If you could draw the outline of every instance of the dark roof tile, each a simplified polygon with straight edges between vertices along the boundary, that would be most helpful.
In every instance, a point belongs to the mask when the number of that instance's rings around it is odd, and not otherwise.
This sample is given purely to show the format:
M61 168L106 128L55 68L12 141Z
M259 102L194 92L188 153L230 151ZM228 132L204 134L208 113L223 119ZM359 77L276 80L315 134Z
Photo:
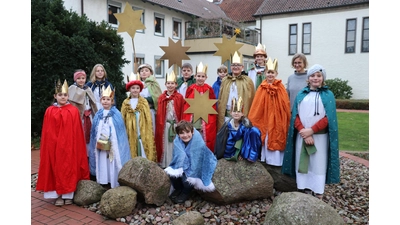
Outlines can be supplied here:
M239 22L245 22L254 21L257 19L252 15L256 13L259 8L259 6L265 1L263 0L223 0L219 5L220 7L226 14L229 17L233 20Z

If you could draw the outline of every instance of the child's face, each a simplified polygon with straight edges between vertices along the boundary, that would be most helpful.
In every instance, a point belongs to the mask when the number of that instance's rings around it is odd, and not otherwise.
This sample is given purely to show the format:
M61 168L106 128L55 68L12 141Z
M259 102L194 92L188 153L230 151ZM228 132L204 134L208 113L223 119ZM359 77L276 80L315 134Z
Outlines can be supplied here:
M54 95L54 97L59 105L65 105L67 103L69 95L66 93L58 93Z
M257 65L263 65L261 66L265 65L265 56L263 55L256 55L255 57L255 61Z
M172 81L167 81L165 84L168 92L174 92L175 88L176 90L177 83Z
M104 78L105 74L105 73L104 69L100 66L98 66L95 71L95 74L96 80L102 80Z
M192 70L189 68L185 67L180 71L182 71L182 75L185 80L189 79L190 78L192 74Z
M311 90L312 89L315 89L321 87L323 82L323 77L322 73L318 72L315 73L309 76L308 80L310 85Z
M273 70L267 70L265 74L266 75L266 79L268 83L272 83L275 79L277 75L277 72Z
M111 107L113 99L109 97L105 96L104 95L101 99L101 103L104 109L109 110Z
M202 72L198 72L195 77L196 79L196 84L200 86L203 86L205 82L206 78L207 80L207 76L206 74Z
M227 71L225 70L220 71L222 72L218 72L218 76L219 76L221 80L227 75Z
M140 94L140 86L135 84L131 86L129 90L130 90L131 96L131 97L138 98Z
M234 111L236 112L232 111L231 110L231 115L234 120L236 120L236 121L241 119L243 115L243 113L239 111Z
M193 133L194 132L190 131L183 130L178 134L179 136L179 138L181 138L183 142L187 143L192 139Z
M78 86L83 87L86 82L86 77L87 76L84 75L80 76L78 79L77 77L76 83Z
M141 80L145 81L144 80L146 79L152 74L150 69L145 67L141 69L140 70L140 74Z

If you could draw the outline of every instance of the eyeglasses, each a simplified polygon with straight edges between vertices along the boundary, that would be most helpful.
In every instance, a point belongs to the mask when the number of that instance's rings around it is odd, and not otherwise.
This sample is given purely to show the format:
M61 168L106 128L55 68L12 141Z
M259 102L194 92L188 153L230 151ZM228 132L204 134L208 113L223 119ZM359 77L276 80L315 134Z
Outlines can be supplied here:
M243 65L239 64L231 64L232 67L241 67Z

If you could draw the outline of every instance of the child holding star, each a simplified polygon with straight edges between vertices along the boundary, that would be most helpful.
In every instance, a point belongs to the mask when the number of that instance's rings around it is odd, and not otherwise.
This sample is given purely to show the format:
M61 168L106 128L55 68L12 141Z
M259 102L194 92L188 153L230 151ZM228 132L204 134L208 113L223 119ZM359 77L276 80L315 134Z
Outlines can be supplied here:
M194 121L194 113L185 113L185 111L191 107L189 103L185 101L184 108L184 112L183 119L187 121L192 122L195 128L199 131L203 138L206 143L207 147L212 151L214 151L215 139L217 130L216 123L217 121L216 104L213 105L212 108L215 114L208 114L207 122L203 117ZM196 82L187 89L185 99L191 99L195 98L195 92L197 91L202 95L208 91L208 99L217 99L211 86L205 83L207 76L207 72L208 66L200 62L196 69L196 74L195 76ZM209 110L208 108L203 110Z

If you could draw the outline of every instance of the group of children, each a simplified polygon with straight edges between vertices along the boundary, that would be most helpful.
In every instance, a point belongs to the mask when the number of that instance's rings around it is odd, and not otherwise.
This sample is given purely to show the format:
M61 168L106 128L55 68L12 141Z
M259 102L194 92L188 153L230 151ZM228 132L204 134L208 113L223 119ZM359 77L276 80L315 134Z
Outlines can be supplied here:
M162 92L150 65L146 64L139 65L137 74L132 73L127 79L126 89L129 95L123 102L120 111L115 107L113 86L107 81L107 73L101 64L95 65L90 76L90 80L87 84L84 70L77 70L74 74L75 83L68 88L65 80L64 85L57 83L54 97L57 101L46 110L42 131L41 156L37 189L44 191L45 198L57 198L55 205L71 204L74 190L73 186L80 180L89 179L89 172L102 185L118 186L118 174L124 164L132 158L139 156L158 163L170 177L173 188L171 199L178 204L184 202L193 188L205 191L216 190L211 180L218 159L260 161L275 166L282 166L283 173L302 179L298 184L299 189L311 189L316 193L323 194L323 182L338 182L338 170L331 167L331 161L338 160L337 131L336 113L332 111L336 107L332 102L332 93L323 85L327 75L321 66L313 67L307 73L307 84L299 93L291 109L287 90L278 78L278 60L267 59L266 51L258 45L254 54L256 65L247 75L243 73L243 64L237 51L231 60L231 75L225 66L218 67L218 80L211 86L206 83L208 67L201 62L197 65L194 76L192 66L188 63L184 63L181 69L182 77L178 78L174 72L167 74L165 81L166 90ZM208 93L208 98L219 100L213 107L219 114L209 114L207 123L203 118L193 121L193 114L184 112L191 106L184 99L194 98L196 92L201 94ZM310 113L306 100L314 101L316 118L308 119ZM72 161L75 167L71 169L68 179L62 174ZM328 162L318 164L323 168L307 167L322 159ZM324 171L333 171L335 176L326 178ZM318 180L317 187L308 184ZM86 147L88 160L82 152ZM61 176L64 182L54 182ZM314 154L316 145L319 154ZM334 143L328 145L327 138ZM324 144L320 144L319 140L325 140Z

